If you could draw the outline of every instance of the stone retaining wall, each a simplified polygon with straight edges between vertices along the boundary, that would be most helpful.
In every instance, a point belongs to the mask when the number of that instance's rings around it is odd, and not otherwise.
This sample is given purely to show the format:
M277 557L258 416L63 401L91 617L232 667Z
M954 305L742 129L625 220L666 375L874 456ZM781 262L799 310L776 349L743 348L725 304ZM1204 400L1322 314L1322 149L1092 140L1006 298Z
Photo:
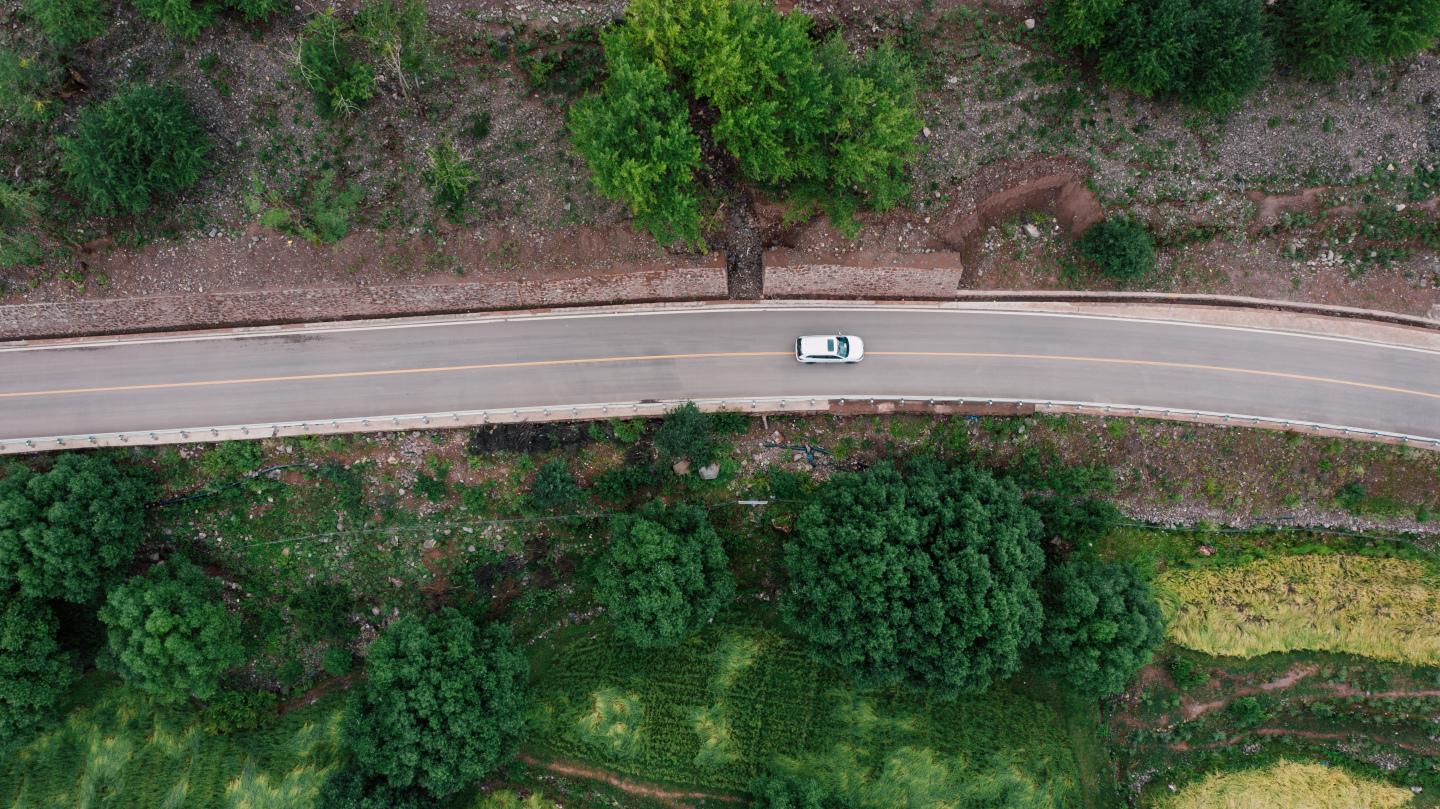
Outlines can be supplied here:
M622 303L720 299L727 295L725 268L718 265L649 271L576 279L340 288L318 288L94 300L0 306L0 339L10 340L259 325L313 321L329 321L394 316Z

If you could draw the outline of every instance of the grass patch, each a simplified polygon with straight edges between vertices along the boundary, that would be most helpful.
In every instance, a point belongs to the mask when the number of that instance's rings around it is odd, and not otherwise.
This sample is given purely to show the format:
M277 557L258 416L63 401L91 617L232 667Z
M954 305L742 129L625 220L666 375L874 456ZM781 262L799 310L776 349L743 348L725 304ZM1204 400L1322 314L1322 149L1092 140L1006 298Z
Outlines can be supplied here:
M1213 655L1249 657L1275 652L1304 650L1348 653L1383 660L1424 665L1440 664L1440 636L1433 631L1440 614L1440 584L1432 567L1420 561L1337 555L1292 556L1264 559L1228 569L1171 570L1160 574L1156 581L1161 593L1171 599L1169 637L1177 644Z
M800 645L752 623L716 624L677 649L641 650L607 634L576 638L558 650L539 676L535 728L528 743L539 753L583 760L635 777L726 791L741 791L774 760L860 786L863 806L915 806L966 805L979 788L1024 798L1017 806L1056 807L1081 805L1081 780L1068 732L1054 708L1044 700L1003 686L948 703L903 690L856 691L813 661Z
M107 807L218 809L309 806L328 768L337 761L339 746L337 701L331 699L287 714L261 730L218 735L207 731L200 713L159 705L138 690L122 686L108 676L91 673L72 693L72 708L59 723L29 738L8 752L0 769L0 805L17 809L64 806L79 809Z
M1409 805L1413 796L1409 790L1357 777L1341 769L1315 764L1304 764L1281 760L1267 768L1215 773L1180 790L1174 798L1161 804L1164 809L1294 809L1393 809Z

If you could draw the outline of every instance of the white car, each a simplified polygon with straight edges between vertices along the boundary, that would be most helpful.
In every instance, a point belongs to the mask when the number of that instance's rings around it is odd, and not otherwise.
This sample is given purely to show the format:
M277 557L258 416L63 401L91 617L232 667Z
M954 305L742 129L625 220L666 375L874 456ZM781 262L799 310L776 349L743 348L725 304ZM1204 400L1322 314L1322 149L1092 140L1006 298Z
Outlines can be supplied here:
M864 357L864 342L858 337L847 335L809 335L797 338L795 346L795 358L802 363L859 363Z

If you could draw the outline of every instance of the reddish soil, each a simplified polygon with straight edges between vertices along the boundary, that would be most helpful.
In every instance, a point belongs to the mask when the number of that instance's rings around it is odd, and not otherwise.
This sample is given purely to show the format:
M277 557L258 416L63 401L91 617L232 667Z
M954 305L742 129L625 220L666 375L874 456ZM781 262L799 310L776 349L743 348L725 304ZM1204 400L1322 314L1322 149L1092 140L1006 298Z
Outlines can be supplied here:
M1212 711L1222 709L1236 699L1247 696L1290 688L1302 680L1311 676L1318 672L1318 666L1301 664L1295 666L1283 676L1261 684L1239 688L1232 694L1223 699L1206 702L1188 702L1182 705L1181 712L1185 720L1191 720Z
M277 708L278 714L282 716L291 711L312 705L324 695L336 690L348 690L353 683L355 675L350 674L324 680L297 697L280 704Z
M694 791L678 791L627 779L608 771L584 765L558 760L545 760L523 753L518 756L519 760L528 765L541 768L563 776L603 782L632 795L652 799L677 809L684 809L692 805L686 801L718 801L728 803L740 804L745 801L738 796Z

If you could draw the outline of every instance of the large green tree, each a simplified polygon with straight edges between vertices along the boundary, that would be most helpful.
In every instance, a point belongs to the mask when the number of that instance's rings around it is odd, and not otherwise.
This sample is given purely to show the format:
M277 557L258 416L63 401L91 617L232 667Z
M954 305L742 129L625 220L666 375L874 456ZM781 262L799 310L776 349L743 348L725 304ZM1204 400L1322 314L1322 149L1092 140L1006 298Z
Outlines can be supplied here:
M906 682L948 695L981 690L1018 669L1022 651L1038 639L1043 614L1035 584L1044 564L1038 516L1023 503L1018 487L985 471L965 466L946 468L933 459L917 459L904 475L886 464L864 472L835 474L801 513L783 554L790 577L782 603L782 613L796 631L812 641L820 658L842 668L863 685L876 686Z
M439 799L449 796L469 783L492 772L513 754L523 735L529 662L512 644L508 629L495 623L481 627L450 607L428 617L404 617L387 628L368 650L366 679L350 700L342 730L359 770L397 790L420 788Z
M611 543L601 558L595 574L597 595L622 634L638 645L650 647L673 645L692 635L734 597L734 583L722 541L701 507L681 504L667 506L653 501L636 513L615 516L611 525Z
M1045 621L1040 648L1049 668L1065 677L1075 691L1092 697L1121 692L1135 672L1149 661L1154 649L1163 639L1164 623L1147 581L1131 565L1087 560L1062 563L1046 573L1043 582Z
M93 598L108 575L131 559L144 534L144 508L153 491L149 477L142 468L116 462L111 454L74 452L59 455L50 469L39 473L19 464L10 466L0 484L0 588L17 587L24 596L35 598L55 598L83 604Z
M821 206L843 229L854 231L853 211L863 205L883 210L896 204L908 191L905 175L921 130L913 72L902 55L888 44L866 57L854 57L840 39L822 43L812 35L812 20L802 13L779 14L766 0L632 0L623 24L606 33L603 42L609 75L599 93L574 105L570 117L571 140L589 164L599 190L628 204L637 222L663 242L701 243L706 215L736 182L749 183L784 195L799 207Z
M165 701L176 702L191 698L206 700L218 693L222 674L243 661L239 618L228 609L222 598L222 583L182 557L171 557L112 590L98 616L107 629L108 650L121 677Z
M0 597L0 745L44 719L56 705L76 676L76 669L72 661L60 651L56 638L57 625L54 614L43 602L3 593Z

